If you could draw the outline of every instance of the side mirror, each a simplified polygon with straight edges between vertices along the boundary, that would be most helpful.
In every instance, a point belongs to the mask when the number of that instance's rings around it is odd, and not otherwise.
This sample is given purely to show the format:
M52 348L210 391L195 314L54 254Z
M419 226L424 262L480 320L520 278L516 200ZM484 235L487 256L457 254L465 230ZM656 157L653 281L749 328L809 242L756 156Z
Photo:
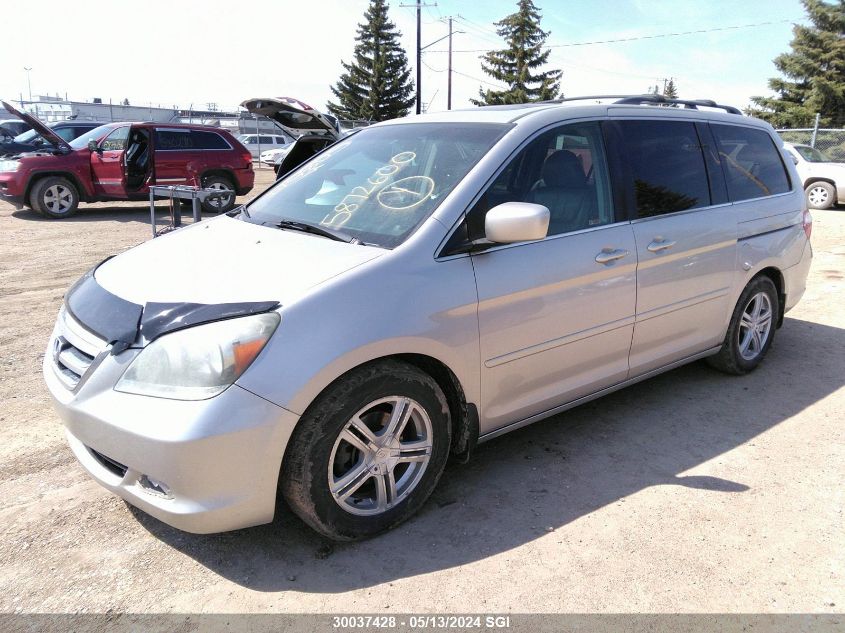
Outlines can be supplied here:
M549 209L543 205L521 202L506 202L495 207L487 212L485 219L485 236L488 241L501 244L540 240L547 236L550 217Z
M799 160L798 159L795 155L789 154L790 157L792 161L795 165L797 165L799 164Z
M92 139L88 141L88 148L91 152L95 152L100 153L102 151L97 142L97 141Z

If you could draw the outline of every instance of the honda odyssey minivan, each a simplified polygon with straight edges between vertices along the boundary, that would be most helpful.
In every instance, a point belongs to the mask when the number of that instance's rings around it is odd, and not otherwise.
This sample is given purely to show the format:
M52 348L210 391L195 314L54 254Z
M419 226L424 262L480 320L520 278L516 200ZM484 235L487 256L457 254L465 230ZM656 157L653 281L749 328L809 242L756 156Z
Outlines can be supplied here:
M651 95L478 108L394 120L363 129L316 154L243 207L139 245L97 265L68 291L45 355L43 374L65 426L70 447L91 477L138 508L182 530L214 533L272 521L281 500L316 531L335 539L360 539L394 526L420 509L437 484L448 458L467 460L476 444L700 358L730 375L751 372L763 361L787 312L802 298L811 260L811 220L795 168L770 125L709 101L671 101ZM212 258L226 265L196 268L195 262Z

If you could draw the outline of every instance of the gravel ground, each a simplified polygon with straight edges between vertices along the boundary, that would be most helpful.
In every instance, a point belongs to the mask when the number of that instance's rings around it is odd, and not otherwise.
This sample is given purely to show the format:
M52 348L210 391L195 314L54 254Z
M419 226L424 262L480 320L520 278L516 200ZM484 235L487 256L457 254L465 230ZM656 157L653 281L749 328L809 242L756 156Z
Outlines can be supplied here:
M93 482L73 459L39 373L42 355L65 289L96 262L148 238L147 207L141 203L87 205L74 220L51 221L0 204L0 612L532 612L843 612L845 601L845 529L843 481L845 470L845 209L814 213L814 260L807 295L786 320L765 363L749 377L726 377L697 362L481 446L470 465L449 467L433 497L419 516L390 533L360 544L330 545L288 514L270 525L213 536L183 534L129 507ZM260 183L270 183L271 172L263 170Z

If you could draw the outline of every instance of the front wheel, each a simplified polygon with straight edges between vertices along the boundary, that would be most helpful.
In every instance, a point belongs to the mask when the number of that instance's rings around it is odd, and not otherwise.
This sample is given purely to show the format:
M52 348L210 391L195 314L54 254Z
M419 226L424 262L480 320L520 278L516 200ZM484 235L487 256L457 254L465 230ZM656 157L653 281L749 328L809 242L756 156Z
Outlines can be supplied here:
M830 208L836 202L836 191L833 185L827 182L819 181L809 185L805 190L808 206L814 209L822 210Z
M738 375L746 374L756 368L762 361L771 346L774 337L779 310L779 302L777 290L770 278L762 276L754 279L748 284L741 295L733 313L724 342L718 354L707 359L712 366L727 373Z
M433 378L408 364L397 361L384 361L360 368L340 379L323 393L302 417L290 441L281 474L280 488L287 503L306 523L325 536L338 540L352 540L369 537L396 525L418 511L433 491L447 460L451 438L449 412L445 396Z
M34 210L51 219L57 219L71 217L76 213L79 202L79 194L75 186L68 179L60 177L45 177L34 184L30 196L30 204Z

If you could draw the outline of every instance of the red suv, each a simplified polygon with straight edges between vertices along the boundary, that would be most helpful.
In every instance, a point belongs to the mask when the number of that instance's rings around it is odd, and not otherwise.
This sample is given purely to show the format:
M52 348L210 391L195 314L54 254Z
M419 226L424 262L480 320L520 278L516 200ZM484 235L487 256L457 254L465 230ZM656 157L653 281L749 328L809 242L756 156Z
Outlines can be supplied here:
M209 211L227 211L235 205L235 195L247 194L255 184L251 153L225 130L204 126L150 122L140 123L117 122L103 125L67 143L39 120L3 102L5 109L31 124L52 146L0 160L0 198L20 208L26 205L50 218L64 218L75 214L80 201L135 200L148 199L150 185L172 185L181 184L234 191L232 196L208 204Z

